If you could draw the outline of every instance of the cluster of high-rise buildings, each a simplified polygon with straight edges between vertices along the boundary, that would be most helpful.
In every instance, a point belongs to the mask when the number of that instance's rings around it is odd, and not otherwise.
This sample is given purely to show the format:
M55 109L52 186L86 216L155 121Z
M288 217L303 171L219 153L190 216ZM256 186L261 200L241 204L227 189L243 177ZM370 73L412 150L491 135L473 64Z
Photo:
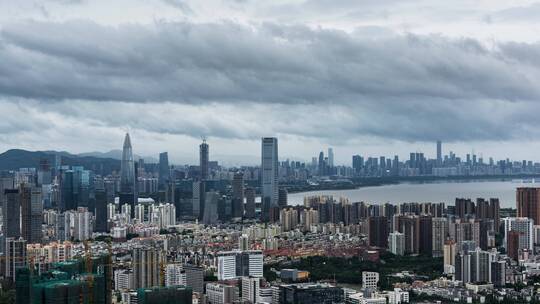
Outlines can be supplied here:
M17 303L48 303L54 300L71 304L77 293L82 303L112 303L113 294L122 303L374 303L408 303L409 292L400 288L377 292L378 272L363 271L361 291L348 290L325 282L304 282L310 278L304 271L291 269L269 270L279 278L270 281L264 264L281 263L289 256L326 255L340 257L354 257L377 263L384 251L397 255L429 256L442 261L443 274L454 288L488 288L502 288L540 274L540 265L536 260L540 247L540 188L522 187L516 190L516 212L501 209L498 198L479 199L457 198L453 205L442 203L399 203L373 204L323 195L306 197L302 206L288 206L287 184L292 180L307 181L313 177L340 175L352 177L433 175L446 174L455 168L459 174L507 174L535 172L537 166L528 162L514 164L487 162L473 155L464 161L453 155L443 156L441 142L437 144L437 159L428 159L421 153L413 153L408 161L353 157L353 168L335 165L333 149L321 154L309 165L295 161L278 161L278 139L271 137L261 139L261 165L236 168L224 168L210 158L210 146L204 139L199 148L199 164L195 166L170 165L167 152L159 153L159 164L147 163L142 159L134 159L130 135L126 134L119 168L108 172L96 167L90 168L62 163L62 157L41 160L36 167L0 172L0 205L2 209L0 252L2 256L0 274L5 281L16 285Z
M392 176L397 177L402 176L406 177L415 176L476 176L530 174L538 174L540 171L540 163L535 163L527 160L515 161L511 161L509 158L496 161L491 157L487 160L480 156L474 153L466 154L464 158L458 156L451 151L447 155L443 155L441 141L437 141L436 146L436 158L428 158L423 152L411 152L408 159L400 161L399 156L388 157L384 156L376 157L368 157L357 155L352 155L352 173L342 168L343 173L341 175L350 175L358 177L388 177Z

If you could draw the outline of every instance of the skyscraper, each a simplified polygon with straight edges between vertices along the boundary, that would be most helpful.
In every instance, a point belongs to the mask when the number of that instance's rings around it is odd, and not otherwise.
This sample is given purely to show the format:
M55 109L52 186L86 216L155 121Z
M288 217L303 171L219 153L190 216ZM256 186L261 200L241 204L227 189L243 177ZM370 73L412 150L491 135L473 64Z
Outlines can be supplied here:
M120 189L120 205L127 204L131 205L131 217L135 217L134 216L135 205L137 201L137 196L135 184L136 183L135 176L135 169L133 157L131 141L130 138L129 133L126 133L124 142L123 146L123 150L121 164Z
M444 252L444 246L446 237L448 233L448 222L446 218L432 218L432 257L438 257L443 256Z
M528 218L503 218L504 228L504 233L503 246L508 250L507 246L510 232L514 231L519 233L518 238L518 250L528 250L529 252L533 252L533 221Z
M200 177L201 181L205 181L208 180L209 172L209 145L207 144L205 138L202 143L201 143L199 147L200 157Z
M165 188L165 186L168 182L170 178L170 174L168 158L168 154L167 152L163 152L159 154L159 167L158 186L160 190L166 189Z
M420 221L418 216L412 215L403 215L398 217L398 231L405 235L405 253L410 254L418 254L420 247Z
M233 217L243 217L244 213L244 176L243 172L236 172L233 177L232 186L233 197L232 198L232 211Z
M40 243L42 238L42 214L43 210L41 188L35 188L25 184L21 184L19 192L20 196L21 210L21 235L29 244L36 243Z
M108 232L107 203L107 199L105 190L101 189L97 189L95 193L95 208L94 212L95 220L95 232Z
M218 220L218 205L220 200L220 196L218 192L212 191L210 192L205 193L204 210L202 220L204 224L209 224L207 225L215 224Z
M375 217L369 217L369 246L375 246L383 248L386 248L388 244L388 222L386 217L382 216Z
M288 192L286 188L279 188L278 193L278 205L280 208L287 207L288 203Z
M437 165L442 165L442 143L439 139L439 141L437 141Z
M245 211L245 217L250 219L255 218L256 213L255 198L255 190L252 188L246 188L245 191L246 202Z
M15 275L16 273L16 269L26 266L27 258L27 249L26 247L27 243L25 239L19 238L6 238L6 247L4 257L5 264L4 267L4 277L12 281L16 281Z
M326 170L325 169L325 162L324 153L322 150L319 154L318 163L318 172L319 176L321 176L325 175Z
M529 218L533 220L535 225L540 225L540 187L519 187L516 191L517 213L517 217L525 217Z
M145 288L155 286L159 286L160 282L160 265L163 261L163 257L162 253L158 250L154 248L135 248L132 252L132 258L134 278L136 288Z
M388 239L388 245L389 251L396 255L404 255L405 247L405 238L404 234L396 231L389 234Z
M262 171L262 181L261 188L263 211L263 219L268 221L269 217L270 208L278 206L278 142L277 138L267 137L262 139L262 163L261 167Z
M334 168L334 155L333 148L329 147L328 150L328 166L332 168L333 166Z
M13 238L17 238L21 236L20 223L20 218L18 215L20 214L20 198L18 189L4 189L4 203L2 208L3 212L3 216L4 224L3 222L4 236L7 238L11 237ZM16 214L17 216L12 216Z

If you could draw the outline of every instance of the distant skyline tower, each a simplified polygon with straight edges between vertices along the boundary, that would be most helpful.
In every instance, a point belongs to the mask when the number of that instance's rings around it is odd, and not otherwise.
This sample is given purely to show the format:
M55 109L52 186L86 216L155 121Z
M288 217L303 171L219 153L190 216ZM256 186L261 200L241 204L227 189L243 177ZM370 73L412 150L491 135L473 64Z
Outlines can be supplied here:
M437 164L440 165L442 164L442 143L439 139L436 144L437 144Z
M232 201L232 213L233 217L240 218L244 216L244 176L243 172L239 171L234 174L232 182L232 190L233 194Z
M159 154L159 175L158 177L159 189L165 189L165 186L168 182L170 178L170 173L168 157L168 152L163 152Z
M199 147L200 157L200 169L201 173L200 176L202 181L204 181L208 180L209 172L209 146L206 142L206 139L203 139L203 141L200 145Z
M209 146L206 141L204 138L199 147L199 157L200 165L199 163L200 172L199 195L199 219L203 220L205 216L206 200L206 182L209 176Z
M127 204L131 204L131 216L134 217L135 205L137 201L137 197L135 185L135 167L133 158L132 147L130 138L129 133L126 133L123 146L123 150L121 164L120 187L120 205Z
M334 154L333 149L334 148L330 147L328 149L328 166L330 167L334 167Z
M320 176L323 176L325 172L325 168L324 153L322 150L319 154L318 163L318 171Z
M262 162L261 167L262 171L261 200L263 207L263 219L268 219L269 217L270 208L278 206L278 139L274 137L266 137L262 139Z

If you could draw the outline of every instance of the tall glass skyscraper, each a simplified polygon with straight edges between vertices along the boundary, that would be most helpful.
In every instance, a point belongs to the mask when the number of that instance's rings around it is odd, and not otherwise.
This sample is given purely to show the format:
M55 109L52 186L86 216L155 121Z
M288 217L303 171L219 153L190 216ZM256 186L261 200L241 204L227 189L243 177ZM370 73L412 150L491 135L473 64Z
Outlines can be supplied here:
M120 205L126 204L130 204L132 208L131 209L132 217L134 217L134 212L135 206L137 202L136 183L135 176L135 169L133 157L131 141L130 138L129 133L126 133L125 140L124 140L122 157L121 164L120 189Z
M163 152L159 154L159 177L158 181L159 185L159 189L162 190L166 188L165 185L169 182L170 178L170 171L168 159L168 154L167 152Z
M132 147L130 139L129 133L126 133L125 140L124 139L122 158L121 163L121 167L120 188L121 192L126 192L133 193L135 185L135 172L133 156L132 151Z
M206 140L203 140L199 147L200 149L200 169L201 173L200 176L202 181L206 181L208 179L209 171L209 146L206 142Z
M278 206L278 142L277 138L271 137L262 138L262 163L261 167L262 171L262 182L261 186L263 213L263 218L268 219L270 208Z

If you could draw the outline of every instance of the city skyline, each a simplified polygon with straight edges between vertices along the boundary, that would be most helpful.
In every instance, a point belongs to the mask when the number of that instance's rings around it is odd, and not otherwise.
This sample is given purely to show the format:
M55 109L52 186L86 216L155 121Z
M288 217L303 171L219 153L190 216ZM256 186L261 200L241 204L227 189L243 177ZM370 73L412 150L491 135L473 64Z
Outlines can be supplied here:
M415 0L21 0L0 2L0 298L0 303L171 304L400 304L453 303L492 304L521 303L540 304L540 88L540 0L457 0L449 1Z
M190 163L197 159L193 148L203 136L208 138L224 160L235 164L240 159L258 159L257 149L261 136L279 137L284 157L313 154L330 146L336 150L336 164L347 163L351 154L381 155L391 151L402 156L414 150L424 151L439 139L459 155L475 149L496 158L535 159L540 145L537 118L539 93L535 83L540 71L536 62L538 21L534 17L540 6L531 1L491 1L473 5L467 1L455 1L451 4L421 1L383 1L360 3L353 1L295 0L266 3L251 1L180 1L158 0L132 3L125 1L36 1L26 0L2 4L0 12L0 55L5 65L0 72L0 103L4 109L0 149L64 150L76 153L117 149L116 139L129 129L141 155L154 155L168 150L174 163Z

